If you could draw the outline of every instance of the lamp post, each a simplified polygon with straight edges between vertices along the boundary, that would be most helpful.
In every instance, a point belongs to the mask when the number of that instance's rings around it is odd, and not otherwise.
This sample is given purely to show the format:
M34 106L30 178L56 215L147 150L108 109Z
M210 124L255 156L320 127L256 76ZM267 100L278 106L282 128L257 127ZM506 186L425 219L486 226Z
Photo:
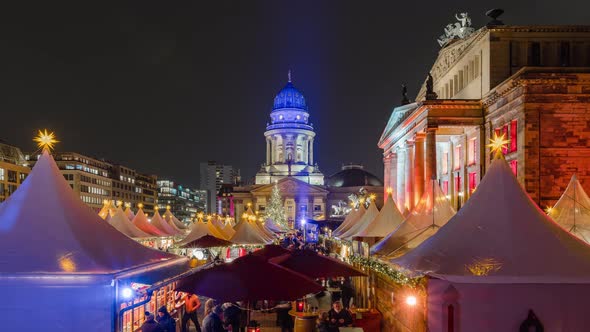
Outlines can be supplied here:
M305 219L301 219L300 223L302 228L304 243L306 242L306 232L305 227L306 221Z

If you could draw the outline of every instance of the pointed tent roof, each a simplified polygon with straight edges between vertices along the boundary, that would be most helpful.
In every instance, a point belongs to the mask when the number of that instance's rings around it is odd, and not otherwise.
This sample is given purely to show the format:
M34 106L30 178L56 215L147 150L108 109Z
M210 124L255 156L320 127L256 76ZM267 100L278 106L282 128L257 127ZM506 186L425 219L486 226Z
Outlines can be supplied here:
M154 236L163 237L163 236L167 236L167 234L153 225L148 221L147 216L146 216L141 208L140 207L133 221L134 225L143 231Z
M124 212L127 218L131 221L133 221L133 220L135 216L135 215L130 208L131 207L126 207L125 211Z
M111 201L107 200L106 199L103 203L103 207L101 209L98 214L103 220L107 220L106 219L110 214L111 205Z
M340 224L338 228L335 229L332 234L333 236L337 237L344 233L352 227L362 216L365 213L366 209L365 209L363 204L360 204L360 206L358 210L352 209L346 217L344 221Z
M175 260L179 257L146 247L129 238L104 221L73 192L50 155L44 150L27 178L14 194L9 197L0 207L0 262L0 273L58 273L63 274L114 273L145 265Z
M167 235L172 236L174 236L179 235L174 228L169 225L161 216L159 213L158 209L156 208L153 216L151 219L151 224Z
M387 195L387 201L376 218L357 232L355 236L362 237L384 237L391 233L394 229L400 225L405 219L399 210L390 192Z
M206 226L211 234L214 236L227 240L229 238L227 238L225 233L219 229L217 227L212 221L213 220L209 220L206 224Z
M215 234L211 232L207 224L202 221L198 220L192 224L191 230L187 236L176 244L181 245L181 246L196 240L206 235L210 235L222 239L226 239L222 237Z
M283 233L287 231L287 229L283 228L283 227L275 223L272 219L268 218L265 221L264 226L271 231L277 233Z
M567 187L558 202L549 211L549 216L565 229L584 241L590 244L590 199L574 173Z
M484 283L590 283L590 246L567 232L540 210L518 183L507 163L502 159L494 159L477 189L459 212L433 236L411 251L391 261L412 271L455 282Z
M228 237L230 239L232 238L235 233L235 231L233 227L232 226L231 221L226 221L222 230Z
M237 244L252 244L250 245L268 244L272 242L272 241L266 238L260 233L258 229L247 220L243 219L235 226L234 230L235 232L230 241Z
M431 180L428 185L419 203L406 219L391 233L371 248L371 253L384 256L391 256L396 257L411 249L416 247L426 239L436 233L441 227L445 225L455 212L450 203L440 188L436 180Z
M162 218L171 228L173 228L177 235L186 235L186 230L178 228L174 222L174 221L169 218L167 219L165 215L163 215Z
M356 236L359 231L369 224L378 216L379 212L377 208L374 200L372 200L369 206L366 211L355 224L354 224L345 232L340 236L341 238L350 239L355 236Z
M170 209L167 208L165 214L164 212L163 218L170 223L174 223L174 226L179 229L182 230L188 230L189 228L186 224L177 219L171 212Z
M135 238L140 238L153 237L149 234L136 227L127 217L120 207L115 211L115 214L111 217L109 217L108 222L110 224L122 233L130 237Z

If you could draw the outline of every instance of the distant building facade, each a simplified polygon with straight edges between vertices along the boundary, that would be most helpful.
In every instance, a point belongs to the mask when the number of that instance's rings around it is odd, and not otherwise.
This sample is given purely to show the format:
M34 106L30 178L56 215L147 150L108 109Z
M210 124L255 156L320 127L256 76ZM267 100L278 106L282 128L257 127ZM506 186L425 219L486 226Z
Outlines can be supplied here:
M0 141L0 203L7 199L12 193L14 193L29 173L30 169L24 155L20 149L14 146L4 143Z
M383 182L376 176L365 170L362 165L351 164L347 165L343 165L340 171L326 178L326 188L329 192L327 198L329 210L327 214L328 219L333 222L342 222L351 209L350 203L357 198L365 198L373 196L378 209L382 207L384 199L383 200L384 191Z
M200 164L200 190L207 190L207 213L216 213L218 209L217 206L217 194L223 184L234 184L238 173L234 170L233 166L220 164L214 161L208 161L208 162Z
M543 207L554 204L567 185L572 175L576 173L586 190L590 190L590 32L590 26L523 26L489 25L464 38L455 39L443 46L431 70L432 79L423 84L415 102L395 108L378 144L383 151L385 186L394 188L394 198L401 209L412 209L422 196L426 181L434 177L457 209L471 196L491 161L490 149L485 147L494 134L503 135L511 141L503 152L514 173L536 203Z
M163 179L157 180L158 190L158 208L163 211L169 206L172 214L178 219L188 223L198 212L202 212L206 210L207 198L207 192L204 190L197 190L177 184L171 180Z

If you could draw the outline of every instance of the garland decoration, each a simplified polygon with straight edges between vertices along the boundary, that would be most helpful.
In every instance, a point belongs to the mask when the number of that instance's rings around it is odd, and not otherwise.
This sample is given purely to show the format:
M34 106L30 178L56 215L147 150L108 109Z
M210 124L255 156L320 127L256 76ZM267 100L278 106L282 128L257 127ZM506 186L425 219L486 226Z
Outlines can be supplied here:
M423 277L418 277L412 278L407 276L401 272L390 265L373 258L369 258L356 255L351 255L349 258L350 262L357 264L363 267L371 270L399 284L408 286L414 288L420 285L423 281Z

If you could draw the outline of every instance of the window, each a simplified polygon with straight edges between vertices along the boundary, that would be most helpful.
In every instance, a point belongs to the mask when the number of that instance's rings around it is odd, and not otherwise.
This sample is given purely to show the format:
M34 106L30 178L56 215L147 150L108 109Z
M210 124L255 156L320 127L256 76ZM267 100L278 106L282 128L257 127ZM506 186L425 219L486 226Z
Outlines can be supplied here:
M445 195L448 195L449 183L449 181L448 180L444 180L442 184L442 190Z
M508 125L504 125L502 129L502 134L506 140L507 139L510 137L508 131ZM505 155L508 151L509 146L508 145L504 145L502 149L502 153Z
M473 77L475 78L479 77L479 65L480 67L479 61L480 63L479 55L477 55L475 56L474 65L474 73Z
M442 161L442 174L448 174L448 162L449 164L448 152L443 152Z
M8 170L7 175L7 181L10 182L17 183L17 173L16 171Z
M258 208L259 211L264 212L265 210L265 206L263 205L259 205Z
M455 147L454 152L454 159L453 166L454 170L456 170L460 169L461 165L460 163L461 157L460 159L461 153L461 146L459 145Z
M477 177L477 173L476 172L472 172L470 173L469 174L469 188L470 192L473 192L475 189L477 184L476 181Z
M514 120L510 122L510 144L509 142L510 148L510 152L518 151L517 150L517 120Z
M464 85L464 72L463 70L459 70L458 83L458 91L461 91L463 89Z
M538 42L532 42L530 45L529 50L528 66L540 66L541 64L541 50L540 43Z
M321 205L314 205L314 212L321 212L322 210L322 209Z
M517 160L511 160L509 163L511 169L514 175L517 176L518 172L517 171Z
M476 163L476 145L477 141L476 138L472 138L474 139L469 140L468 145L468 165L472 165Z

